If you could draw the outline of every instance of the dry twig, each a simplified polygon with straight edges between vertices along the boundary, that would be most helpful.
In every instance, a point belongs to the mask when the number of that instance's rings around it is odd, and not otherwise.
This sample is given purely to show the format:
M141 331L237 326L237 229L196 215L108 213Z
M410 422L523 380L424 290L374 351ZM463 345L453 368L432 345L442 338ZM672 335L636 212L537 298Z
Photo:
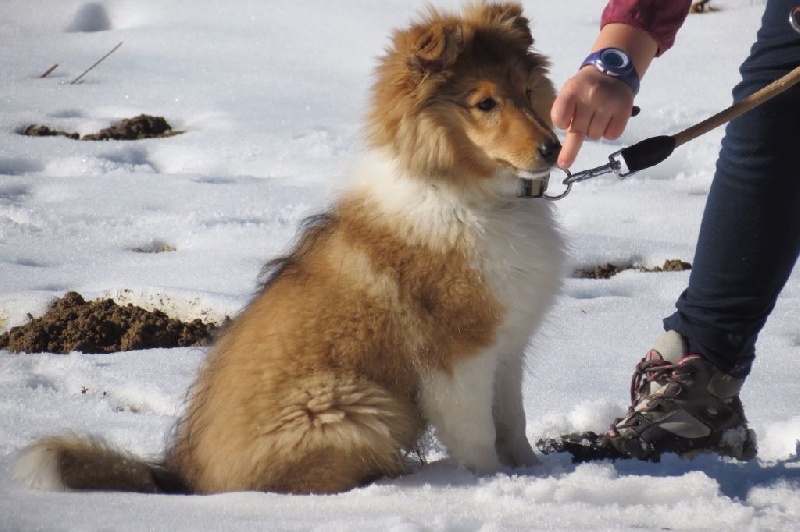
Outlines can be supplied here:
M115 46L115 47L102 57L95 63L83 72L83 73L73 80L71 82L72 85L76 84L87 74L108 57L118 49L122 46L123 42L121 42Z
M45 78L49 76L59 65L58 64L54 64L54 65L45 71L40 77L41 78Z

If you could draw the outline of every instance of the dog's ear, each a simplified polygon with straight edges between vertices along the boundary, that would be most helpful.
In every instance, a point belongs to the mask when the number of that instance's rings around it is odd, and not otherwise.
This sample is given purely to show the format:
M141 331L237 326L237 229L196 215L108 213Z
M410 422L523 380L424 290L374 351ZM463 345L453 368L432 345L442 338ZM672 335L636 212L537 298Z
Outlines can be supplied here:
M437 23L418 28L413 40L412 53L412 62L421 72L439 72L451 66L456 60L464 45L463 28L457 23Z
M490 20L496 25L508 27L513 30L527 47L531 46L534 41L530 30L529 21L523 14L523 9L520 4L512 2L505 3L489 4L482 6L484 20Z

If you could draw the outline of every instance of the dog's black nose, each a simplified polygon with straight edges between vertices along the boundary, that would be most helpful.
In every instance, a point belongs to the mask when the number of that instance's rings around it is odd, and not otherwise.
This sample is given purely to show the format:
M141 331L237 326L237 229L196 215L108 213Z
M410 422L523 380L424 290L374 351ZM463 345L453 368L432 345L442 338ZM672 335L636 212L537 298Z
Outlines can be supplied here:
M557 159L561 149L561 145L558 140L547 140L539 146L538 151L541 156L547 163L551 165L555 163Z

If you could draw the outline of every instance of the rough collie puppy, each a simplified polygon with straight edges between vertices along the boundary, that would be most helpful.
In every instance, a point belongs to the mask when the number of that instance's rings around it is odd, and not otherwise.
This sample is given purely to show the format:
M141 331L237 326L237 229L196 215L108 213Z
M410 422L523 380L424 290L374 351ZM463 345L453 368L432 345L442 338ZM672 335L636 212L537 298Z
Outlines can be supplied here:
M519 4L478 4L467 7L460 16L429 9L408 29L398 31L378 66L365 130L370 149L329 211L307 222L294 250L271 263L263 289L215 344L189 395L186 412L162 461L148 462L95 441L70 436L46 438L21 451L15 474L38 488L203 493L249 490L307 493L339 492L407 470L404 458L430 424L453 460L478 474L490 474L503 467L529 466L537 461L526 437L521 384L525 348L561 285L562 247L548 201L521 197L520 175L545 175L555 159L558 145L547 120L554 95L545 58L531 51L533 39Z

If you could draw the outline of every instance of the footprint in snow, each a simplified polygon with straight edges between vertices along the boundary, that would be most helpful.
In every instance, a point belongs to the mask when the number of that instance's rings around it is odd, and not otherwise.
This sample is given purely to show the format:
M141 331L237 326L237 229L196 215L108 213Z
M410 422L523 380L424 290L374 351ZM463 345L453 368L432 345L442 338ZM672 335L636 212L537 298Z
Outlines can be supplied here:
M93 32L108 31L112 29L112 23L106 8L101 3L86 3L79 7L74 16L72 21L66 29L67 32Z

